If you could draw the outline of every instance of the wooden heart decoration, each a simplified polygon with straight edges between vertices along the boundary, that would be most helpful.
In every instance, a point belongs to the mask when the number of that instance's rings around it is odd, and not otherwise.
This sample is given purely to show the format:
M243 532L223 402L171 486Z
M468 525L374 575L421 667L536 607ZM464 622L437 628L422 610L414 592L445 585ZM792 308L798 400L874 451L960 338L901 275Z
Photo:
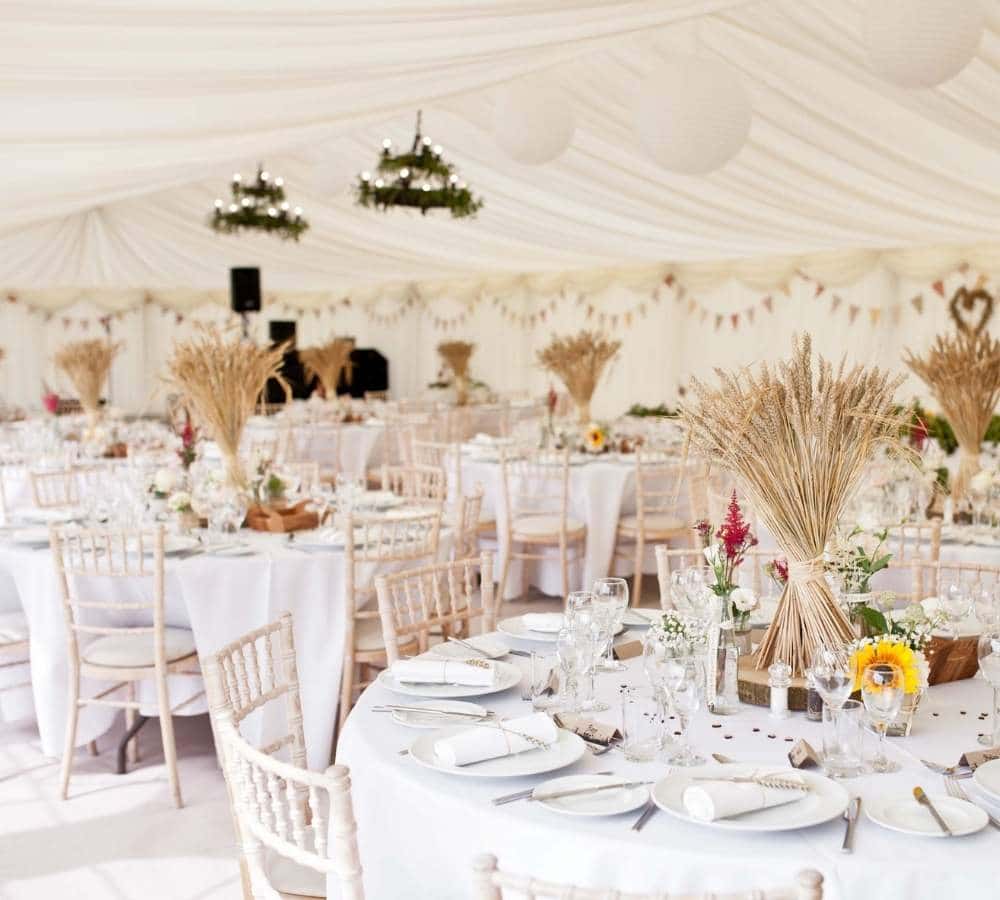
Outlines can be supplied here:
M959 332L963 334L974 336L979 335L992 317L994 309L994 297L981 287L970 291L963 286L956 291L949 305L950 314ZM978 322L975 321L974 310L981 305Z

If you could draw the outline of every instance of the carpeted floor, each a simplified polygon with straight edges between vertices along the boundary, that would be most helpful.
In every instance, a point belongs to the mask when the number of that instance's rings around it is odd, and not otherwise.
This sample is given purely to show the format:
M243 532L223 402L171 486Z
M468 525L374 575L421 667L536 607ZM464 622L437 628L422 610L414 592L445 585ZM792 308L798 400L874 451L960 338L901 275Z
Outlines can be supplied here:
M92 757L84 750L78 751L68 801L59 800L59 763L41 755L34 723L22 725L0 723L0 900L237 900L241 897L236 849L224 780L216 762L207 716L175 718L184 809L176 810L170 798L156 721L151 720L141 733L142 761L125 776L114 775L115 746L122 727L99 741L100 756ZM504 605L502 616L561 609L561 599L534 594Z

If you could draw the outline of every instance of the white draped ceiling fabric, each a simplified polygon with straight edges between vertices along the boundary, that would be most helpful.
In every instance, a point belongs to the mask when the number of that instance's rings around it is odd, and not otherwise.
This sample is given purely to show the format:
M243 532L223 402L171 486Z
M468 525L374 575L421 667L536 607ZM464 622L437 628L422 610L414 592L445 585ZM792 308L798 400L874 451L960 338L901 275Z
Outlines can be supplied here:
M45 310L62 310L84 300L97 311L136 307L148 290L165 306L186 310L223 299L230 265L260 265L267 291L306 308L350 296L355 309L389 310L409 298L462 304L485 296L599 292L613 285L647 291L669 271L690 291L708 292L734 280L749 292L770 290L801 270L828 285L850 286L878 272L927 284L963 263L1000 277L1000 2L983 0L988 24L975 58L955 78L932 90L905 90L876 75L865 61L862 0L385 0L13 0L3 3L0 80L0 168L6 175L0 214L0 289ZM699 178L669 173L644 154L632 114L642 79L664 59L682 55L723 60L742 80L753 108L747 145L721 169ZM474 220L452 220L446 213L376 212L353 204L355 173L373 166L383 138L408 143L418 107L424 111L424 128L486 205ZM504 87L525 78L543 79L572 105L576 126L568 150L544 165L524 166L505 156L492 133L495 107ZM218 236L205 225L215 196L226 196L232 171L251 172L258 159L284 178L290 199L304 207L311 226L299 244L265 236Z

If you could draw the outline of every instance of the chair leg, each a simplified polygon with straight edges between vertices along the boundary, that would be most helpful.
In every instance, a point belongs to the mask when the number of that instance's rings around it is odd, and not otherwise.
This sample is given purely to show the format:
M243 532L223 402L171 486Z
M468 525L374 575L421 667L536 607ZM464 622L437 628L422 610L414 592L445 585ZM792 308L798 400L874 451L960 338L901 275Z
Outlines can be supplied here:
M640 606L642 590L644 552L644 542L640 539L636 539L635 565L634 569L632 599L631 606L636 607Z
M342 729L349 713L353 705L353 695L356 673L356 664L352 655L349 659L345 659L342 679L339 714L338 718L339 724L339 729Z
M75 744L79 713L79 674L75 673L70 680L68 715L66 726L64 750L61 777L61 798L65 801L68 797L68 789L75 749Z
M495 603L498 613L501 606L505 601L505 591L509 570L512 553L512 548L509 541L502 561L501 574Z
M139 755L138 732L129 743L129 748L128 759L133 764L139 763ZM125 713L125 721L127 729L131 729L135 722L137 715L137 710L133 708L126 708ZM131 702L136 701L136 695L135 682L128 682L126 686L126 699Z
M560 544L560 550L562 577L562 595L564 603L568 596L569 590L569 568L568 549L565 544Z
M158 701L158 710L165 761L171 790L176 807L181 809L183 805L177 769L176 747L166 674L156 676Z

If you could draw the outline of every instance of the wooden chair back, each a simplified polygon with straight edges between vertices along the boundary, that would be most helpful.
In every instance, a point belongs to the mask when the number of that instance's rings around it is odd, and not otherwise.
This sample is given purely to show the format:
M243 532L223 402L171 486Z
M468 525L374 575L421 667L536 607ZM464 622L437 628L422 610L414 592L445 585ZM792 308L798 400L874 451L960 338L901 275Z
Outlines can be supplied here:
M1000 587L1000 566L967 562L924 562L919 560L908 563L912 569L912 600L918 601L931 596L940 596L941 592L951 583L961 582L971 588L981 586L991 588Z
M454 526L455 531L453 559L461 559L473 556L478 549L482 507L484 496L482 485L477 485L477 491L470 495L461 495L455 508Z
M461 633L470 634L469 624L476 619L481 620L482 633L494 630L495 614L492 553L484 552L478 557L434 564L392 575L382 575L376 578L376 588L384 642L390 666L399 658L399 642L416 635L420 652L427 651L432 628L453 630L460 623L464 625Z
M30 477L33 501L36 507L46 509L74 506L79 502L79 492L76 471L70 467L60 469L41 471L30 471Z
M554 516L561 522L558 530L565 531L569 500L569 450L555 451L527 451L522 455L511 458L506 449L501 449L501 472L502 484L501 499L506 521L506 528L509 533L515 519L522 516Z

